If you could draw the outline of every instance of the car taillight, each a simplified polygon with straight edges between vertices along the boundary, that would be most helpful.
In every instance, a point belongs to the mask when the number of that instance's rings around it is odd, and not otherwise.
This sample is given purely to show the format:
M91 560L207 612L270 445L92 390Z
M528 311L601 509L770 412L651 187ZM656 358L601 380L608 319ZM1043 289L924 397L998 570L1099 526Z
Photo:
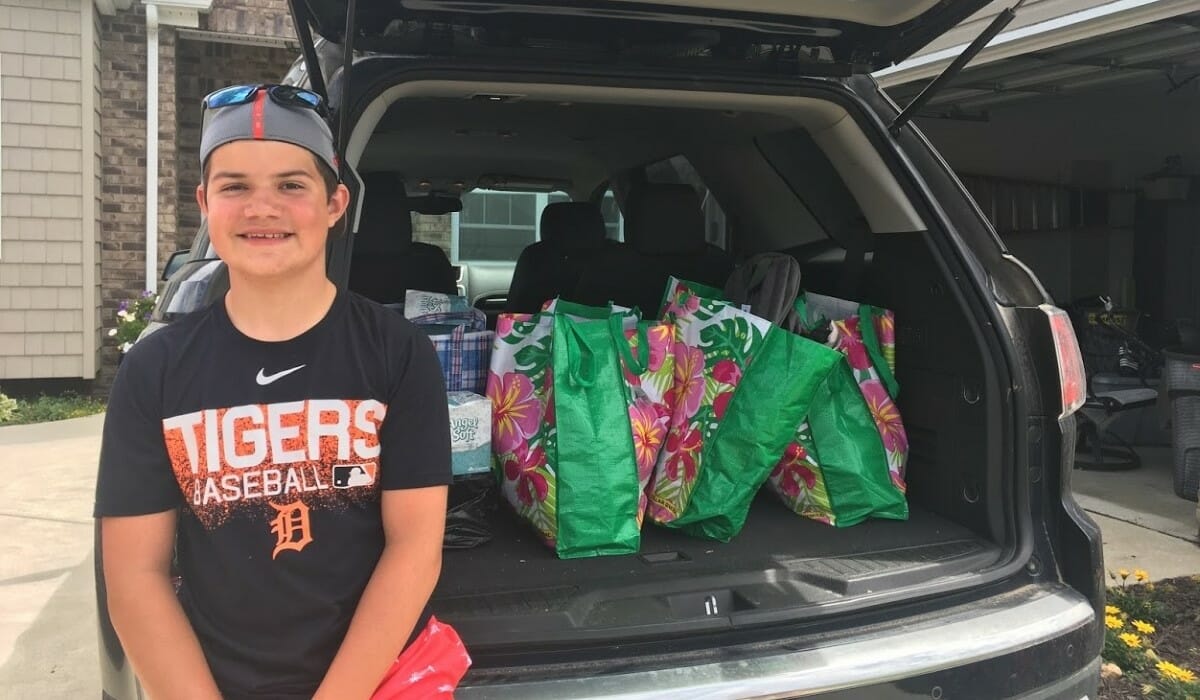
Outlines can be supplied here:
M1039 307L1047 315L1051 328L1056 355L1060 384L1062 410L1059 416L1060 421L1071 415L1083 405L1086 399L1086 377L1078 342L1068 314L1063 310L1045 303Z

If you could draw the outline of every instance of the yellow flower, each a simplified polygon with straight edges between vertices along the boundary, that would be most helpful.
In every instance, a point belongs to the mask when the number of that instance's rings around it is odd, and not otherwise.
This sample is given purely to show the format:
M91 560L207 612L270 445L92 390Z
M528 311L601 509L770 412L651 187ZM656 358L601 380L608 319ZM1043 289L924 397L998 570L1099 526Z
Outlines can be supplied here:
M1141 648L1142 639L1138 635L1131 633L1124 633L1118 636L1129 648Z
M1117 617L1113 615L1106 615L1105 620L1105 624L1107 628L1115 630L1123 628L1123 622Z
M1156 666L1161 675L1168 679L1188 683L1192 683L1197 679L1196 674L1191 671L1166 661L1161 661Z
M1133 574L1135 578L1138 582L1146 582L1149 578L1149 574L1145 570L1139 569L1135 569Z
M1131 623L1138 631L1144 634L1153 634L1156 630L1153 625L1139 620L1135 620Z
M1130 575L1130 571L1126 569L1118 569L1118 575L1123 579L1127 579Z
M1105 610L1106 615L1110 615L1114 616L1118 615L1122 612L1118 607L1111 605L1106 605Z

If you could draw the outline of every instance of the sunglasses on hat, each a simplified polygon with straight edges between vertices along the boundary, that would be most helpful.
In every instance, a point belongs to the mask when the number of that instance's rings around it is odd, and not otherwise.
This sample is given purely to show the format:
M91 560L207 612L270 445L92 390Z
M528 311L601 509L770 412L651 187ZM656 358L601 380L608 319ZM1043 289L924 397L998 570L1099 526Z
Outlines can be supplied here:
M329 113L324 101L316 92L294 86L273 84L257 84L226 87L215 91L206 96L202 102L203 110L213 110L252 102L259 91L265 91L276 104L288 107L295 107L312 109L324 119L329 119Z

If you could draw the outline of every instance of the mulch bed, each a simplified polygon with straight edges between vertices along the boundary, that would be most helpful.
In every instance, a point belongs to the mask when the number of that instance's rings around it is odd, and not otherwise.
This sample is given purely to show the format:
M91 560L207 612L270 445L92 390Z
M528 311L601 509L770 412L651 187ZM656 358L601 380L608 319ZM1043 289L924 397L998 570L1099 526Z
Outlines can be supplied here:
M1163 580L1155 583L1154 596L1164 607L1163 619L1156 622L1156 632L1153 636L1153 645L1159 657L1200 674L1200 576L1190 576ZM1155 678L1151 675L1141 682L1135 674L1117 677L1102 678L1099 696L1100 700L1141 700L1145 697L1142 691L1142 684ZM1154 674L1151 668L1147 674Z

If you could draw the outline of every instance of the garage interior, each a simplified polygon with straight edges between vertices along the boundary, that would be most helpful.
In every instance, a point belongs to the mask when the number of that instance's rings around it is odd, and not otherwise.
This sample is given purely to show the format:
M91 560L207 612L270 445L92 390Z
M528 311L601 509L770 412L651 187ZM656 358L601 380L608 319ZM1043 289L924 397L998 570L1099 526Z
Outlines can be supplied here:
M1168 347L1200 353L1195 330L1200 313L1200 78L1200 15L1199 11L965 69L925 106L914 121L949 161L1011 251L1037 273L1058 306L1072 310L1093 392L1161 387L1163 354L1145 356L1134 343L1132 363L1121 349L1124 339L1095 324L1093 311L1103 311L1101 296L1111 298L1114 320L1156 352ZM1171 405L1164 389L1153 404L1125 412L1093 408L1090 415L1121 439L1171 470ZM922 80L888 87L887 92L903 107L930 82ZM1187 458L1200 470L1199 448ZM1194 484L1186 497L1196 500ZM1130 469L1138 464L1108 464Z
M1200 284L1192 279L1200 261L1197 231L1200 220L1200 195L1195 182L1200 173L1200 12L1037 52L965 69L914 120L952 164L1010 248L1037 272L1059 305L1088 297L1109 294L1122 308L1133 308L1159 319L1196 319L1200 308ZM887 92L901 105L907 104L927 83L919 81L890 88Z

